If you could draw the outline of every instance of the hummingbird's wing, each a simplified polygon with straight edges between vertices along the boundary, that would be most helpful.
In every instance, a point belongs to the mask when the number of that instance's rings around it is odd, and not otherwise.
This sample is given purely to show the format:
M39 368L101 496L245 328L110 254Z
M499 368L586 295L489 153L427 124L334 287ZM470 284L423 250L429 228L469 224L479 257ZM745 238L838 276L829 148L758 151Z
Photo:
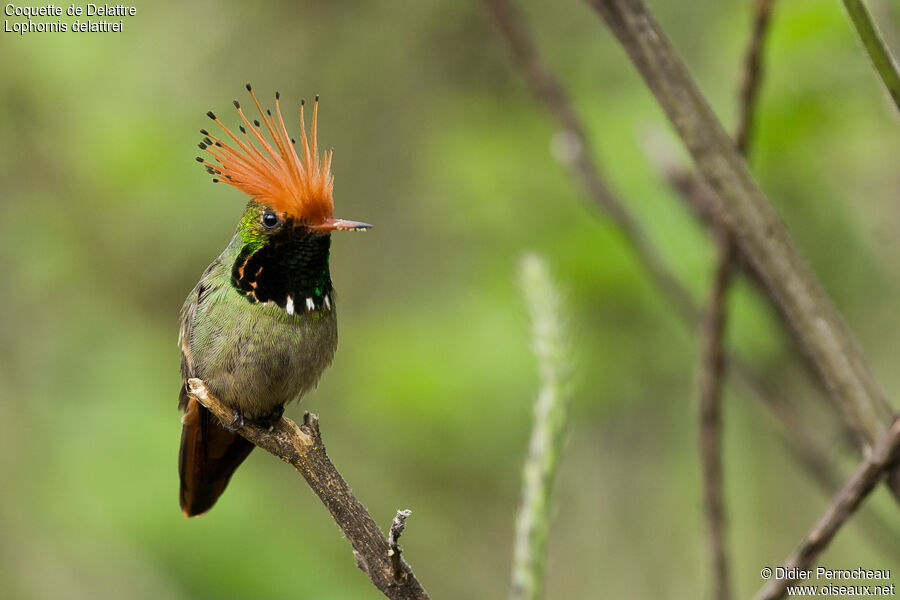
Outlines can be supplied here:
M223 265L217 260L208 266L198 282L188 295L182 307L180 315L181 323L178 336L178 344L181 349L181 375L185 381L189 378L197 376L194 371L194 365L191 341L197 310L201 303L209 297L210 293L216 289L218 276L224 272ZM179 395L179 408L183 410L187 407L184 393Z
M213 415L187 392L187 379L195 376L194 352L190 343L198 306L220 285L223 266L217 261L210 265L188 297L182 309L178 344L182 347L181 360L181 370L184 381L179 393L179 408L186 412L182 418L183 428L179 454L180 504L186 517L197 516L209 510L224 491L233 473L255 447L242 437L225 429Z

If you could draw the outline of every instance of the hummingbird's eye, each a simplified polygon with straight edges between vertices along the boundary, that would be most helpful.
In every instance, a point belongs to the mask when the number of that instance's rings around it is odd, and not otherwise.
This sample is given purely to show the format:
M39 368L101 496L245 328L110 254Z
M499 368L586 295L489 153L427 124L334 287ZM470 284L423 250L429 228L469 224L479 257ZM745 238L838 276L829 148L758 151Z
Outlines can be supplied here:
M261 222L263 226L269 229L273 229L281 224L282 221L276 213L270 209L267 209L263 214L261 218Z

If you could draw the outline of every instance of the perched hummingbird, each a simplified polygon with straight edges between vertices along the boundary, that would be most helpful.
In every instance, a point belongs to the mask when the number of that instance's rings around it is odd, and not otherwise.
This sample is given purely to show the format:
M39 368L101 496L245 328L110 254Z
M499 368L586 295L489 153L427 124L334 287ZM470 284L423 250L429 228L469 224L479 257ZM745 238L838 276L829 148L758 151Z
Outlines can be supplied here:
M188 518L208 511L224 490L231 476L254 446L236 433L246 419L267 424L281 417L284 405L314 388L333 358L337 341L336 307L329 266L331 231L368 229L371 225L333 218L332 151L317 151L317 96L308 137L301 101L300 156L286 130L279 105L280 94L275 95L275 115L262 109L249 83L247 89L261 118L250 123L237 100L233 101L242 121L239 138L211 112L207 114L224 132L221 138L203 129L200 147L210 158L197 157L216 181L228 184L251 196L233 238L219 257L210 264L183 304L179 337L183 383L178 406L185 411L179 458L181 508ZM234 420L227 427L188 394L187 379L202 378L211 393L234 411Z

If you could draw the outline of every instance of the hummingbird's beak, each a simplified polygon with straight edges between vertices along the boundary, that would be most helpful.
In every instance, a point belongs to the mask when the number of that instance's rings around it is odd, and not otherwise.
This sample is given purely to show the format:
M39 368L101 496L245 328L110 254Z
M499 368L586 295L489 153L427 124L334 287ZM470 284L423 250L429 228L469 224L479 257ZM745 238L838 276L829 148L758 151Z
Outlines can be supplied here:
M372 228L372 225L366 223L340 219L335 219L331 218L318 225L309 227L313 230L321 232L328 232L338 230L346 231L363 230Z

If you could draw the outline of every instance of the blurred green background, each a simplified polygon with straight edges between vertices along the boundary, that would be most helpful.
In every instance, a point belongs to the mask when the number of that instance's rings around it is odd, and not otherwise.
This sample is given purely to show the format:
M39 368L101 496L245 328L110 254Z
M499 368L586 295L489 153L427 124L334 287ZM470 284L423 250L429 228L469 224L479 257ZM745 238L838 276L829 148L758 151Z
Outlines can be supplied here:
M331 268L341 303L340 349L318 389L287 413L318 412L331 458L376 519L386 527L398 507L414 510L402 545L420 580L435 598L505 597L515 511L537 377L529 342L529 322L515 276L519 257L529 249L545 255L566 291L575 373L570 432L559 477L547 579L547 598L698 598L709 591L696 439L696 335L683 328L606 218L593 210L550 151L554 128L513 67L480 2L229 2L138 2L122 33L0 34L0 296L0 595L6 598L378 598L327 512L293 471L261 450L253 453L210 514L188 522L178 510L178 312L184 297L231 236L246 199L236 190L214 185L193 159L207 109L234 126L231 98L244 99L247 80L266 98L278 88L285 108L321 93L320 142L334 149L336 216L374 223L367 235L335 235ZM776 5L752 163L754 171L859 339L890 397L900 394L897 361L900 229L900 123L836 1L794 0ZM707 235L655 171L646 155L648 138L682 152L659 109L610 35L585 3L522 3L542 50L572 93L610 179L700 301L705 295L714 260ZM729 386L725 409L725 471L734 577L739 595L747 596L760 586L759 569L784 559L828 502L785 450L770 419L753 398ZM737 67L749 33L750 1L666 3L650 3L726 125L734 123ZM818 389L786 359L794 353L769 309L743 281L732 293L729 339L806 418L847 474L856 460ZM883 553L856 524L844 528L821 562L830 568L897 568L899 552ZM896 504L879 489L863 509L898 526ZM881 21L889 39L898 37L895 21ZM872 2L880 18L898 6Z

